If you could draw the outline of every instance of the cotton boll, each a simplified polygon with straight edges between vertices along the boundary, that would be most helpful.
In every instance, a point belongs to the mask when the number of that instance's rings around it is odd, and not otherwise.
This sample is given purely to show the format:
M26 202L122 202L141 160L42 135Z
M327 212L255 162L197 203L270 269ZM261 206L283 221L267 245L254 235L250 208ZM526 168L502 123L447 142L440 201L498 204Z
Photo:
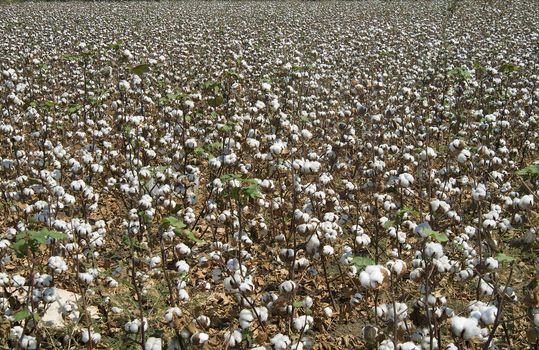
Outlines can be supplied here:
M365 270L361 272L359 277L361 285L366 288L372 289L376 289L382 285L384 281L384 277L389 276L389 270L381 265L370 265L365 268Z
M521 197L519 203L518 201L518 205L521 209L526 210L527 210L533 207L534 203L534 199L533 195L523 195L525 196Z
M304 332L310 329L314 322L314 320L312 316L304 315L294 318L293 322L293 326L296 331L300 332Z
M165 322L169 323L173 321L174 317L180 317L182 314L182 312L180 308L176 307L171 307L173 308L170 308L165 312L164 317Z
M395 350L395 346L393 342L390 340L383 340L378 347L378 350Z
M242 333L238 330L234 330L233 332L227 331L224 336L225 340L229 347L237 347L242 341Z
M282 283L281 284L279 287L280 292L281 290L281 293L291 293L296 287L296 286L295 282L291 281L286 281Z
M161 350L162 348L162 342L161 338L153 337L149 337L146 341L145 343L144 350Z
M434 242L430 242L425 245L425 257L428 258L437 258L435 259L441 258L444 254L443 252L443 248L441 244Z
M478 320L475 318L469 318L457 316L451 318L451 330L454 335L461 338L465 340L470 340L474 338L480 337L481 333L481 330L478 325Z
M421 347L412 342L405 342L407 343L402 343L397 345L397 350L421 350Z
M186 274L189 272L190 268L189 264L184 260L179 260L181 261L176 262L176 264L175 264L178 271L178 272Z
M90 340L90 336L91 334L92 343L96 344L101 340L101 336L100 334L93 331L89 331L88 329L83 329L81 333L81 338L82 342L86 344Z
M275 350L286 350L291 343L291 341L289 337L280 333L278 333L270 339L270 342Z
M243 329L249 328L251 323L255 318L255 316L253 315L251 310L247 309L244 309L240 311L239 318L240 327Z
M200 332L193 334L191 337L191 342L194 344L203 344L209 340L209 335L205 333L201 332Z

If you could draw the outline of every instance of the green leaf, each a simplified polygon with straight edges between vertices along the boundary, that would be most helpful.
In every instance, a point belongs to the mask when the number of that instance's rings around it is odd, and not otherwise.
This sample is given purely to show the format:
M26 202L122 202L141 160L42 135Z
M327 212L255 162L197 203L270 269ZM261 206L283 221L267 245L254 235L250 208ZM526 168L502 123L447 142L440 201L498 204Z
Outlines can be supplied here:
M457 78L463 80L467 80L471 78L471 75L469 71L464 67L457 67L452 69L448 72L448 76Z
M16 321L20 321L25 319L31 316L31 313L26 309L24 309L19 311L13 315L13 320Z
M109 48L116 50L118 50L123 43L123 41L121 40L119 40L113 43L109 44Z
M388 220L384 222L383 226L385 229L389 229L391 227L395 224L395 221L393 220Z
M13 244L12 243L11 248L15 251L16 255L20 258L26 256L28 249L28 244L27 240L23 238L18 240Z
M439 232L431 229L429 228L425 228L421 230L423 233L429 236L433 239L441 243L443 242L447 242L449 240L448 236L444 233Z
M368 256L356 255L354 255L351 260L351 263L356 266L359 270L361 270L367 266L371 265L375 265L375 261Z
M418 211L408 207L403 207L397 211L396 216L400 218L405 214L407 213L417 217L419 216L419 212Z
M533 164L529 165L524 168L517 171L516 174L522 176L539 176L539 164Z
M162 224L169 225L173 227L173 230L177 236L180 236L186 238L195 244L203 242L203 241L197 238L196 237L193 232L187 229L186 230L187 226L182 220L180 220L171 216L162 219Z
M242 339L248 342L250 342L252 339L253 333L248 329L244 329L242 332Z
M201 243L204 241L199 239L198 239L191 230L183 230L182 233L182 235L190 240L194 243Z
M162 219L162 223L172 226L173 228L178 230L182 230L188 226L183 222L184 221L178 219L171 216Z
M534 278L527 284L525 288L529 290L534 290L539 284L538 279L536 278Z
M55 239L64 239L68 236L64 233L56 231L52 231L45 228L44 228L39 231L28 231L28 236L29 234L30 239L33 239L43 244L45 243L47 238L49 237Z
M241 176L240 174L230 173L229 174L225 174L220 177L220 180L223 182L227 182L231 180L241 180Z
M502 73L508 74L516 71L520 69L521 67L517 65L510 63L505 63L500 66L499 71Z
M222 103L223 105L224 100L223 96L219 95L218 95L213 98L208 99L207 101L209 106L216 107L221 105Z
M260 198L262 197L261 193L260 193L258 184L254 184L250 185L244 189L245 195L253 199Z
M495 257L500 263L505 263L512 262L517 260L517 258L512 256L506 255L505 253L501 252L502 253L498 253Z
M82 108L82 105L78 104L73 104L68 107L68 112L70 113L74 113L78 111Z
M132 73L136 74L136 75L140 76L150 70L150 65L146 63L144 63L136 66L131 69Z
M304 301L295 301L297 302L293 302L293 307L296 308L302 308L304 305Z
M81 58L81 57L77 55L67 54L63 56L63 59L70 62L76 62L80 60Z

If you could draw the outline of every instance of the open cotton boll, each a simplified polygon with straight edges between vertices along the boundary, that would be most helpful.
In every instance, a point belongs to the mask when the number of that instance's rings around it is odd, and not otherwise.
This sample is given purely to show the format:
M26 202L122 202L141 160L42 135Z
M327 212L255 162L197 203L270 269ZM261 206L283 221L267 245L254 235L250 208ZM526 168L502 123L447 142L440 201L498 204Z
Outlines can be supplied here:
M307 315L303 315L298 317L294 318L293 323L294 329L299 332L304 332L310 329L314 322L314 320L312 316Z
M389 275L389 270L383 266L379 265L370 265L365 268L365 270L361 272L359 278L360 278L360 282L363 287L371 289L375 289L381 286L384 282L384 278Z
M414 178L411 174L407 173L403 173L399 175L399 185L404 188L409 188L414 182Z
M425 249L424 254L426 258L433 258L437 259L441 258L444 254L443 252L443 248L441 244L434 242L429 242L425 245Z
M295 288L296 286L295 282L291 281L286 281L282 283L281 283L279 287L279 290L283 293L288 293L292 292Z
M197 332L191 336L191 342L194 344L203 344L209 340L209 335L205 333L201 332Z
M389 269L398 276L399 275L406 271L406 263L402 260L398 259L394 261L390 261L386 263L387 268Z
M23 335L22 338L19 343L22 349L33 350L37 349L37 341L35 337L26 335Z
M393 342L390 340L383 340L378 347L378 350L395 350L395 346Z
M518 206L522 209L526 210L531 208L534 204L534 199L533 195L525 195L521 197L519 203L518 201Z
M239 345L242 341L242 333L238 330L234 330L233 332L227 331L224 336L225 340L227 343L229 347L234 347L239 346Z
M481 330L478 324L478 318L469 318L457 316L451 317L451 330L454 336L461 338L465 340L470 340L481 336Z
M90 334L93 343L96 344L101 340L101 336L100 334L93 331L89 331L88 329L83 329L81 332L81 339L84 344L88 343L88 342L90 339Z
M275 350L286 350L291 343L291 341L289 337L280 333L278 333L270 339L270 342Z
M162 348L162 342L161 338L153 337L149 337L146 341L145 343L144 350L161 350Z
M412 342L405 342L407 343L402 343L397 345L397 350L421 350L421 347Z
M255 316L253 315L251 310L247 309L244 309L240 311L239 319L240 327L243 329L249 328L251 323L255 318Z
M490 304L486 304L480 301L473 301L469 304L468 309L470 312L470 317L473 317L479 320L486 325L492 325L495 321L498 310L496 306Z
M164 315L165 322L169 323L173 321L174 317L180 317L182 314L182 312L180 308L178 307L172 307L167 310Z
M535 309L534 312L533 317L533 321L536 328L539 328L539 309Z

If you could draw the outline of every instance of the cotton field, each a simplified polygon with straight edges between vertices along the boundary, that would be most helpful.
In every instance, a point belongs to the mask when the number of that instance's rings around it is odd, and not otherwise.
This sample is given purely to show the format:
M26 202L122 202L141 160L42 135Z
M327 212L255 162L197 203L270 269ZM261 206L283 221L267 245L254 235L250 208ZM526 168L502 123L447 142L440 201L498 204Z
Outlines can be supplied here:
M538 231L539 227L539 2L533 1L443 1L275 2L28 2L0 4L0 345L1 349L272 349L276 350L341 349L394 350L537 349L539 345Z

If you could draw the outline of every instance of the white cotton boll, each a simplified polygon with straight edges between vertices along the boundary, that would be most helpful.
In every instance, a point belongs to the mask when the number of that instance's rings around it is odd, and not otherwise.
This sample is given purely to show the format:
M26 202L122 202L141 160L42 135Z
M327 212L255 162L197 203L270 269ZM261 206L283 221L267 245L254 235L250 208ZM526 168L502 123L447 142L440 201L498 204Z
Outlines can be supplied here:
M304 332L310 329L314 322L314 320L312 316L304 315L294 318L293 322L293 326L296 331L300 332Z
M261 85L262 90L266 91L270 91L271 89L271 85L269 83L265 82L264 81Z
M330 256L334 254L334 249L333 247L329 245L325 245L322 251L323 255Z
M457 161L462 164L464 163L470 158L471 154L468 150L463 150L458 154L457 159Z
M183 243L180 243L175 246L176 253L177 252L179 255L184 256L188 256L191 254L191 250L188 246Z
M191 338L191 342L195 344L203 344L209 340L209 335L205 333L201 332L200 332L193 334Z
M161 350L162 348L162 342L161 338L151 337L149 337L146 341L145 343L144 350Z
M88 329L83 329L81 333L81 338L82 342L86 344L90 340L90 336L91 334L92 343L96 344L101 340L101 336L100 334L93 331L89 331Z
M23 327L19 326L14 326L14 327L10 329L10 333L9 338L13 340L17 340L22 336L23 332Z
M523 195L525 196L521 197L519 202L518 205L521 209L526 210L532 208L534 204L534 199L533 195Z
M382 285L384 281L384 276L389 276L389 270L381 265L370 265L365 268L365 270L360 273L360 282L362 286L366 288L375 289Z
M488 257L485 261L485 266L486 266L488 270L494 270L498 269L499 265L499 263L496 259L492 257Z
M22 349L34 350L37 349L37 342L36 338L32 336L24 335L20 341L20 343L19 343Z
M94 278L94 276L90 274L85 272L86 273L79 273L78 276L80 281L86 283L86 284L90 284L93 282Z
M481 183L476 186L476 187L472 189L472 199L473 197L474 201L478 201L485 198L487 194L487 190L485 185Z
M470 340L477 337L481 336L481 330L478 325L478 320L475 318L469 318L456 316L451 318L451 330L454 335L461 338L465 340Z
M243 329L249 328L251 323L255 318L255 316L253 315L251 310L247 309L244 309L240 311L239 319L240 327Z
M306 244L306 249L309 254L313 254L317 253L320 247L320 243L321 244L317 234L312 234Z
M479 281L479 287L481 294L486 296L490 296L494 294L494 286L483 279L481 278Z
M281 293L291 293L296 287L296 286L295 282L289 280L280 284L279 289Z
M371 244L371 238L366 234L360 234L355 237L355 242L361 247L365 247Z
M425 253L424 253L426 258L433 258L437 259L442 257L444 255L443 250L443 248L441 244L434 242L430 242L425 245Z
M182 314L182 312L180 308L176 307L171 307L173 308L170 308L165 312L164 317L165 322L169 323L173 321L174 317L180 317Z
M536 309L534 310L533 321L536 328L539 328L539 309Z
M153 256L155 257L147 258L147 262L150 268L152 269L160 265L161 261L161 257L157 256Z
M189 273L190 267L188 263L184 260L177 261L175 265L178 271L178 272L186 274Z
M412 342L405 342L407 343L402 343L397 345L397 350L421 350L421 347Z
M389 261L386 265L388 269L389 269L397 275L397 276L402 274L402 273L406 271L406 263L402 260L398 259L394 261Z
M235 330L232 332L227 331L224 336L225 340L228 344L229 347L237 347L242 341L242 334L239 330Z
M399 185L404 188L408 188L414 183L414 179L412 175L408 173L404 173L399 175Z
M291 343L291 341L289 337L280 333L278 333L270 339L270 342L275 350L286 350Z
M383 340L378 347L378 350L395 350L395 346L393 342L390 340Z
M48 259L48 265L55 273L60 274L66 271L67 271L68 267L62 257L58 256L53 256Z
M178 300L181 301L188 301L190 298L188 292L187 293L186 289L179 289L178 292Z
M326 317L331 318L333 316L333 312L332 308L328 306L323 309L323 311Z

